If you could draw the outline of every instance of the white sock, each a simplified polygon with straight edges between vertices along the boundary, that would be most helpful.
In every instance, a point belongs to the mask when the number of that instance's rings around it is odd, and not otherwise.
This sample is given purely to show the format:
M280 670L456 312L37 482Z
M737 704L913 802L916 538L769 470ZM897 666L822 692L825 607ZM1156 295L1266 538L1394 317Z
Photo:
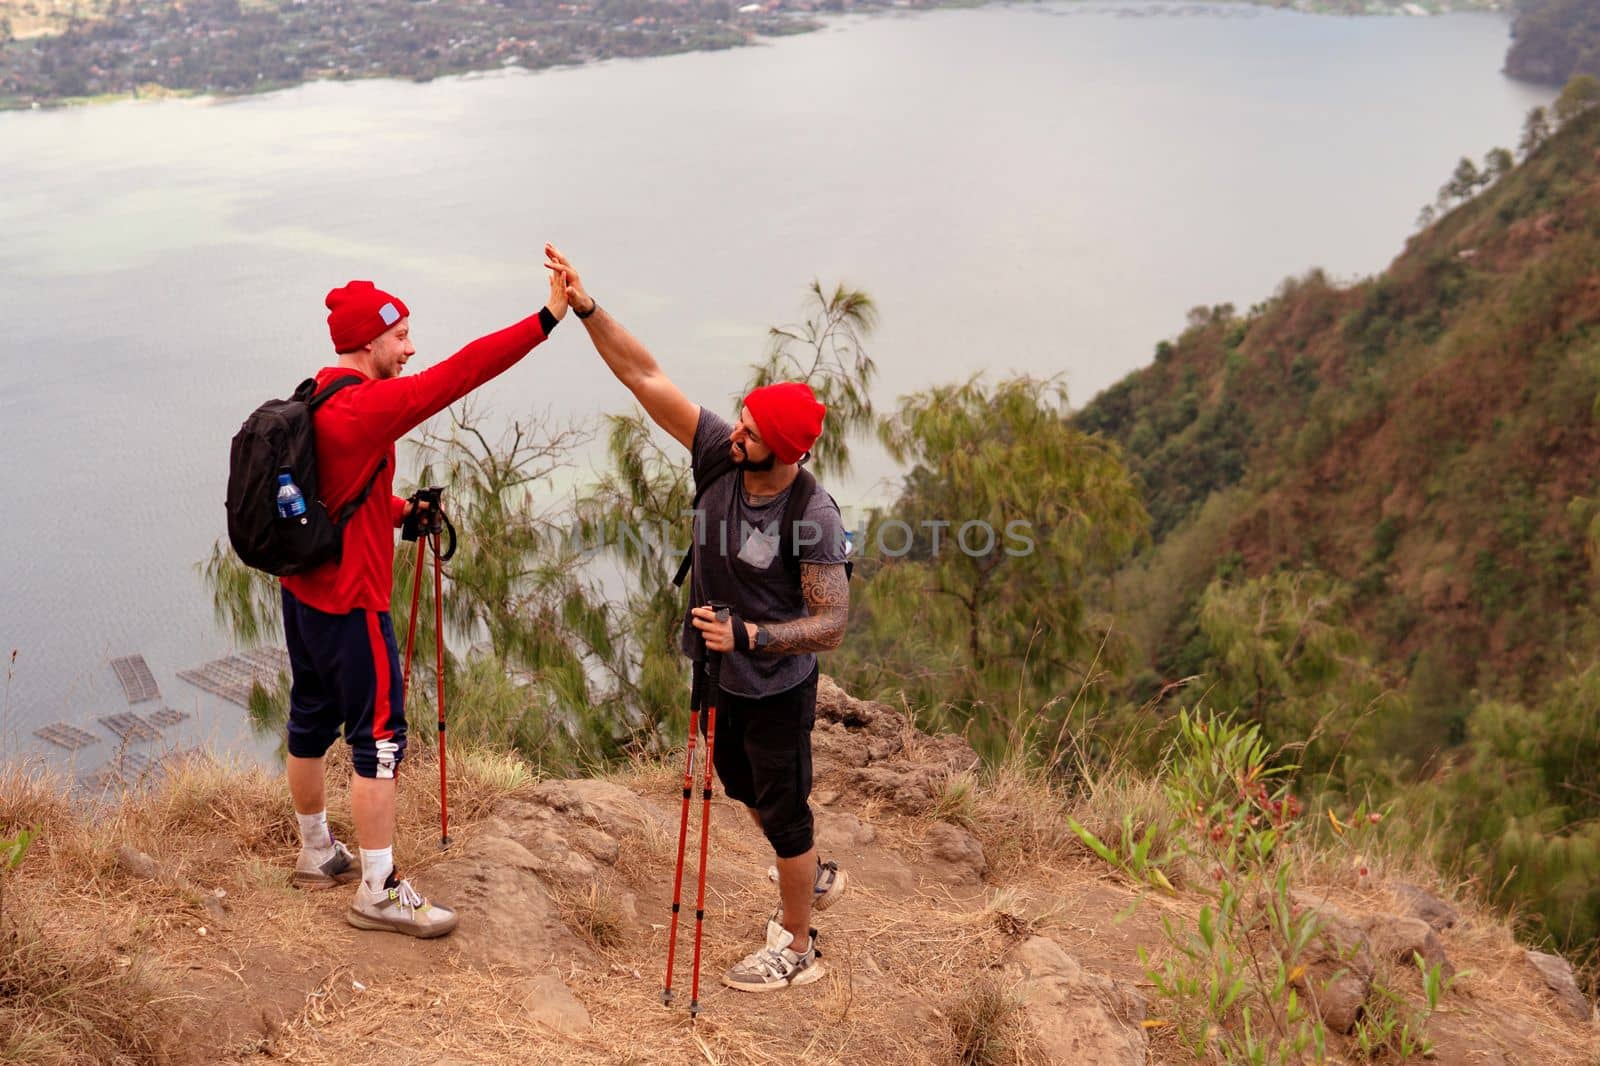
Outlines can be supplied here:
M322 851L331 848L332 841L325 810L314 814L297 814L301 839L304 847L312 851Z
M369 890L376 891L382 890L389 875L394 869L391 846L383 849L360 849L364 883Z

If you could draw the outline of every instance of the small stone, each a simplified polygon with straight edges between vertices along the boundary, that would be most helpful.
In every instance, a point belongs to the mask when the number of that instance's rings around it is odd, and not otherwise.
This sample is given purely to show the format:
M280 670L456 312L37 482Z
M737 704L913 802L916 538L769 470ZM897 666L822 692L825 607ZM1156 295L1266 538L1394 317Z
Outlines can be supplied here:
M1547 986L1574 1019L1587 1022L1593 1018L1593 1010L1588 1000L1577 985L1570 962L1558 955L1529 950L1525 954L1529 963L1537 970Z
M1359 926L1366 934L1374 952L1384 957L1410 965L1416 956L1420 956L1425 967L1438 967L1445 978L1453 977L1456 971L1432 926L1419 918L1380 914L1367 916L1360 921Z
M949 822L937 822L929 829L926 840L926 854L940 867L939 874L941 880L972 884L979 883L988 866L981 844L969 832Z
M1459 920L1459 913L1456 908L1426 890L1411 884L1399 883L1393 886L1395 894L1405 907L1409 916L1423 920L1435 930L1441 932L1456 925Z
M589 1013L559 978L546 974L530 979L523 1000L524 1011L530 1019L565 1035L577 1035L587 1031L591 1024Z

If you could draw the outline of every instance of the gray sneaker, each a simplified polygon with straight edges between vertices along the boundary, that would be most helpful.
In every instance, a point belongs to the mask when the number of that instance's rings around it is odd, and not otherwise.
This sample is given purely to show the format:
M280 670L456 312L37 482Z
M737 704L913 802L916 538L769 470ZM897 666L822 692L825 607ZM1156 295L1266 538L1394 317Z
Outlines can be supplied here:
M825 972L819 961L820 953L816 946L816 930L812 928L804 952L792 951L793 936L774 919L767 924L766 945L729 969L722 977L723 984L736 990L759 993L777 991L814 982L824 976Z
M814 912L821 912L832 906L844 894L847 883L846 875L839 867L837 861L819 862L815 878L812 908ZM768 877L775 884L779 883L779 873L776 866L769 866Z
M371 890L364 882L359 885L354 899L346 914L349 924L360 929L396 932L424 939L443 936L454 930L458 923L458 915L449 908L430 902L413 888L408 880L399 880L392 871L382 890Z
M302 847L292 879L292 885L307 890L326 889L360 879L361 871L358 860L345 845L335 839L330 848L313 850Z

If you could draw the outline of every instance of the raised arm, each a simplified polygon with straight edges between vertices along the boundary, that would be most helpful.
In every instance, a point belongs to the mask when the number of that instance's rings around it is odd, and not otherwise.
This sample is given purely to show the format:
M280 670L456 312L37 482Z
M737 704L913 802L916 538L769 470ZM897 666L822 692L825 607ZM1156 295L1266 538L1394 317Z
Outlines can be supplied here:
M549 303L537 314L469 343L450 357L419 373L374 381L350 393L349 410L362 421L375 446L386 446L463 396L504 372L545 339L567 310L565 286L558 273L552 271Z
M648 349L593 300L584 289L579 274L568 260L552 245L546 244L547 266L565 277L567 300L582 321L597 351L618 380L631 391L653 421L686 448L692 448L701 410L666 375Z

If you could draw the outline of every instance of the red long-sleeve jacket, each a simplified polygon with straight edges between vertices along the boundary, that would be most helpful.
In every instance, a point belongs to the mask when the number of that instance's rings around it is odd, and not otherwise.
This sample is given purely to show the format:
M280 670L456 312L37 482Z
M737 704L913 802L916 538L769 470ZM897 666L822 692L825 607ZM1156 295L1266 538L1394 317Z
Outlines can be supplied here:
M395 527L400 524L404 501L392 494L396 455L395 442L420 423L513 365L545 339L556 322L548 308L511 326L475 340L449 358L415 375L367 381L337 391L314 414L319 487L328 512L335 513L358 494L382 459L389 460L344 529L341 560L280 580L299 601L323 612L338 614L358 609L388 610L391 596ZM320 369L316 375L318 388L360 371L337 366Z

